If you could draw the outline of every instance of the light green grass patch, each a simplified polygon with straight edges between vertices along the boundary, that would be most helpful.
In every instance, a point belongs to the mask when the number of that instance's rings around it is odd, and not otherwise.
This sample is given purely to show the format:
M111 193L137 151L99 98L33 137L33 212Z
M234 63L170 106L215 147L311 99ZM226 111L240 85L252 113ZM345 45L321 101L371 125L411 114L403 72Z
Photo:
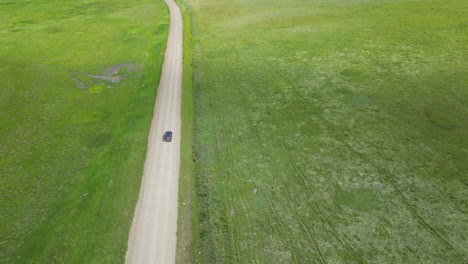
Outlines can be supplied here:
M91 94L95 94L100 93L106 89L107 87L103 85L99 85L95 86L88 88L88 92Z
M114 0L104 2L96 1L33 1L14 0L0 3L0 15L2 19L0 26L0 71L2 78L0 85L0 263L124 263L128 235L139 190L146 149L147 139L165 46L168 23L168 13L164 2L140 0L133 2ZM114 74L107 71L117 65L127 65Z

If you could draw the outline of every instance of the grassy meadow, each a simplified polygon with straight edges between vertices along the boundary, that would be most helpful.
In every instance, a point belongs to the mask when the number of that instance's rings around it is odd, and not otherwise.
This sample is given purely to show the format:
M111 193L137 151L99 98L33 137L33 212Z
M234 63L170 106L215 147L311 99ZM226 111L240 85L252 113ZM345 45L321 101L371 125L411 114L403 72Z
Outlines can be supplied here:
M468 133L467 1L458 0L376 0L184 0L193 13L194 71L194 158L198 208L194 216L199 225L200 240L196 254L197 260L204 263L466 263L468 259Z
M140 0L130 1L114 0L102 1L94 0L60 1L0 0L0 152L0 263L124 263L128 236L139 191L149 129L166 41L168 13L163 0Z

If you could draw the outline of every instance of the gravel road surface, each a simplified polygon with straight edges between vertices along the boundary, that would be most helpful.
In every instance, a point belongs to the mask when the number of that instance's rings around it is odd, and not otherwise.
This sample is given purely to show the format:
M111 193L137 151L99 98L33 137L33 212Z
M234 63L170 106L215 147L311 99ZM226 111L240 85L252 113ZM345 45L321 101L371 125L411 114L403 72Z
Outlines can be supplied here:
M173 0L164 0L170 9L170 23L168 40L156 102L148 143L148 147L139 199L136 209L130 234L126 259L126 263L133 264L158 263L158 264L175 263L178 198L178 185L180 158L181 94L182 70L182 48L183 32L182 17L179 9ZM163 142L162 138L165 131L173 131L173 142Z

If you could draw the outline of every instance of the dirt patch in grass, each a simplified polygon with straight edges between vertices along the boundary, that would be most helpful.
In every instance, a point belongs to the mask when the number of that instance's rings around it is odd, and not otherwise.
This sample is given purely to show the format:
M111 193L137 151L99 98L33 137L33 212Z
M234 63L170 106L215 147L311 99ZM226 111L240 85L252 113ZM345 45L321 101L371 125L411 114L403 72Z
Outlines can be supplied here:
M81 89L86 89L86 84L79 79L75 77L72 77L72 79L77 87Z
M112 83L118 83L122 81L126 76L126 72L134 68L134 64L120 64L108 68L104 70L101 74L102 75L95 75L87 74L86 76L98 79L100 79L108 81Z
M131 70L135 68L135 65L133 64L121 64L117 65L110 67L103 71L103 73L105 76L109 76L122 75Z
M94 79L102 80L112 83L110 84L115 84L119 83L127 77L127 73L135 68L135 64L126 63L128 64L120 64L104 69L99 75L82 73L74 76L73 75L72 79L76 86L81 89L86 89L88 92L90 88L97 85L92 81L87 81L82 79L87 79L88 76ZM100 85L104 85L101 82Z

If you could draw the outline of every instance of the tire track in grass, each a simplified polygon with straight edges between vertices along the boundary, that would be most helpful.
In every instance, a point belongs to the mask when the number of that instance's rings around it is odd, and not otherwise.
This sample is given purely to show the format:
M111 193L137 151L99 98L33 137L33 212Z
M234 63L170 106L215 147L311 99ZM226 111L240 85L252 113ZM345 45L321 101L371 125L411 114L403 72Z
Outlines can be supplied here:
M323 226L327 226L331 233L356 260L360 263L365 263L365 261L358 255L356 251L343 237L339 235L332 223L325 217L320 208L315 198L314 193L309 184L304 174L292 159L292 153L286 145L284 141L285 140L281 140L290 160L289 164L293 164L293 170L295 170L299 176L301 181L303 182L311 195L313 199L313 206L310 205L310 202L307 202L310 208L314 207L316 212L319 216ZM291 206L294 212L293 212L302 227L319 253L321 260L325 261L316 241L310 233L305 223L293 204L292 200L293 200L292 196L287 188L285 188L288 198L288 202ZM281 128L273 118L270 118L272 125L273 123L277 127L281 134L281 138L284 138L284 134L281 130ZM277 175L281 175L278 170L278 167L275 162L272 158L270 154L267 154L269 158L274 165ZM252 128L256 130L255 137L260 142L260 139L258 139L258 132L253 124L251 123ZM244 98L246 97L244 91L241 89L237 89ZM284 186L288 186L288 185L281 176L280 178L282 181ZM226 57L224 57L225 63L229 68L229 64ZM264 153L267 153L263 147L261 143L259 143ZM263 97L261 97L264 105L267 105ZM268 116L271 117L271 112L267 111ZM249 76L248 76L251 81L253 79ZM290 82L290 86L294 84ZM241 100L242 103L246 100ZM244 108L247 107L244 103ZM251 121L249 117L249 119L250 123Z
M238 185L232 182L233 177L234 176L230 175L229 180L229 186L234 189L235 196L231 191L231 210L234 210L234 202L232 201L238 200L242 208L247 219L248 230L253 230L251 223L252 221L249 214L244 201L242 197L242 192L239 190ZM234 156L232 148L233 144L232 139L232 134L229 129L227 129L223 119L221 119L221 124L224 137L227 141L227 146L229 151L229 155L228 159L229 163L230 173L234 172L234 175L240 175L237 167L234 163ZM234 211L234 215L231 214L232 224L233 222L232 228L237 236L234 237L244 237L238 234L236 226L239 226L237 219L237 212ZM213 85L213 90L215 94L216 98L217 105L216 109L221 109L221 106L219 102L221 102L221 96L220 96L217 88ZM243 255L240 246L237 248L238 256L238 260L241 263L245 263L242 257ZM239 238L236 239L239 241L246 241ZM252 247L252 242L248 239L247 240L251 245ZM257 257L257 255L254 256Z
M450 243L442 236L432 227L428 224L424 217L420 216L414 207L410 204L408 200L396 185L392 178L382 167L377 165L367 158L361 153L355 149L348 143L343 140L338 139L338 136L337 139L349 149L356 154L363 160L368 163L377 170L380 174L384 176L384 178L393 188L398 194L407 208L420 224L448 248L454 252L460 263L468 263L466 259L464 259L462 255L458 253L458 251L454 248L452 244Z
M237 175L234 172L236 167L233 163L234 157L232 147L231 135L226 128L223 115L219 114L221 123L221 133L224 138L224 142L227 142L228 156L227 160L229 165L228 174L228 180L230 200L230 216L231 228L233 236L233 245L235 249L236 263L245 263L242 259L243 254L241 248L236 241L242 241L240 237L239 232L237 232L237 226L239 226L237 219L237 213L235 210L235 206L234 202L237 198L242 205L243 203L242 199L239 193L238 188L235 188L239 185L233 183L233 175L231 174ZM218 93L217 88L213 87L213 90L215 94L217 104L216 109L222 109L220 104L221 98ZM219 113L221 111L216 111Z
M284 236L282 234L287 232L288 228L278 212L275 208L273 201L269 192L265 192L268 201L269 209L274 217L272 217L275 221L279 223L282 228L280 234L284 238L288 241L287 247L292 253L292 257L295 263L300 263L296 257L299 254L295 252L295 247L292 247L293 243L292 239L288 235ZM250 126L254 132L254 137L257 144L260 148L262 154L267 157L269 162L273 164L273 167L276 175L275 180L281 177L276 163L272 157L269 152L267 152L261 141L259 137L259 132L256 128L251 119L249 119ZM287 188L288 185L281 178L281 184ZM317 246L317 252L321 253ZM259 174L265 173L258 171Z
M311 209L314 207L323 225L328 227L332 234L356 260L360 263L367 263L357 253L355 249L338 233L332 223L325 217L320 208L315 198L314 192L311 188L306 178L304 173L300 169L292 158L293 154L286 145L284 141L285 135L281 130L282 126L278 125L276 121L272 117L271 111L267 110L267 116L270 117L270 123L274 124L278 129L281 135L281 142L285 150L288 154L287 156L290 161L289 164L293 164L293 170L295 170L310 193L313 200L313 205L312 207L308 201L307 203ZM261 97L265 106L264 97ZM228 65L226 56L225 58L226 64ZM292 199L290 194L288 193L289 198ZM291 81L289 85L294 85ZM301 224L304 224L300 218ZM317 243L314 239L315 246ZM238 91L243 92L239 88ZM249 75L249 79L252 80L252 79ZM275 162L271 159L273 164ZM250 70L245 72L251 72ZM250 83L254 83L251 80Z
M258 132L255 127L252 123L252 121L249 117L248 119L251 125L251 128L255 130L255 137L258 144L262 150L263 153L266 154L273 165L276 173L279 177L277 178L281 179L282 183L286 187L285 189L287 196L287 200L291 207L296 218L299 222L301 227L308 236L309 240L313 243L314 247L318 254L322 263L326 263L326 262L316 240L314 238L305 224L292 201L295 201L290 194L287 181L285 181L281 175L283 175L279 171L278 166L275 161L272 157L270 153L266 151L258 136ZM246 98L245 92L241 89L237 89L242 96ZM230 68L230 66L225 55L224 54L224 58L226 66ZM245 104L246 100L240 100L245 108L248 108ZM267 103L262 98L263 104ZM267 116L272 116L269 112ZM232 69L231 72L235 72Z
M210 102L207 104L211 105L208 108L210 112L210 116L214 116L215 126L215 134L218 150L222 140L221 135L218 131L218 125L222 117L220 117L218 111L213 111L213 109L217 109L218 105L215 105L215 100L209 98ZM229 188L227 194L223 193L223 198L224 202L222 203L222 207L224 207L224 213L228 212L232 206L231 197ZM232 225L231 221L229 217L225 218L229 220L229 237L230 243L232 246L227 248L234 248L234 257L237 264L236 250L234 246L235 244L234 234L232 229ZM205 79L211 82L211 86L214 90L214 82L212 76L211 69L209 69L208 65L204 64L206 68L205 73L207 76ZM219 247L225 243L223 243L216 244L215 252L219 248L220 248L224 256L231 256L230 252L226 251L226 247ZM218 230L223 234L223 226L221 222L221 225L217 225L219 229ZM215 253L214 257L218 262L219 260ZM229 210L226 207L227 204L229 206ZM214 210L212 209L208 212L210 213ZM228 180L231 177L227 176ZM213 251L208 253L213 254ZM208 90L207 94L210 94ZM224 219L223 215L221 218ZM212 223L209 221L210 225ZM229 245L229 243L225 244ZM211 97L211 95L208 96Z
M316 200L315 201L314 192L309 187L308 182L306 185L314 200L313 204L316 209L316 211L322 221L322 225L324 224L329 227L332 233L339 242L343 245L346 250L350 252L353 257L357 259L361 263L366 263L356 252L352 246L348 244L344 238L340 236L334 227L328 219L324 215L320 209ZM297 218L300 222L302 226L308 234L311 239L312 237L313 243L317 246L316 250L317 249L322 257L322 254L318 248L317 243L310 234L299 213L294 208L294 212ZM293 167L299 174L302 182L307 182L304 175L302 172L297 170L297 166ZM288 191L289 203L292 204L292 196ZM230 66L225 55L224 56L225 63L228 67ZM293 156L289 149L285 148L289 153L288 157ZM244 91L240 89L236 89L242 94L245 96ZM284 187L289 185L283 181L283 182ZM275 121L271 118L273 124L277 125ZM274 164L274 161L268 153L268 155ZM268 116L272 116L268 110ZM264 105L267 105L265 101L263 100ZM252 123L250 127L255 127ZM291 163L295 165L295 162L289 162ZM253 79L248 76L251 81ZM284 138L284 134L280 135ZM246 100L241 100L242 103ZM277 170L277 174L280 175L280 174ZM276 127L281 127L280 125ZM260 143L259 145L263 147ZM310 203L308 203L310 208ZM256 135L258 140L258 136ZM283 141L283 145L285 144ZM219 95L218 98L219 101Z
M247 207L244 202L244 199L242 199L242 195L240 195L239 198L239 202L240 202L244 212L247 219L247 222L248 230L254 230L251 223L253 223L254 222L248 211ZM250 248L254 248L256 252L259 248L261 248L257 239L252 242L250 240L246 240L252 245ZM258 254L255 254L254 257L253 263L261 263L258 258Z
M403 202L405 206L410 212L413 216L421 225L425 229L432 235L449 249L455 253L455 255L460 262L461 263L468 263L468 261L457 251L453 245L449 242L432 227L428 223L416 210L409 202L405 195L401 191L395 183L391 176L385 169L378 165L373 162L364 155L355 149L340 136L336 134L336 133L329 121L324 118L321 114L317 113L316 115L325 125L332 134L333 138L341 143L352 152L358 155L359 158L373 167L383 176L385 181L390 184L390 185L398 195ZM265 61L265 64L269 65L282 79L292 86L293 90L296 94L297 97L300 97L301 95L297 86L294 82L287 78L272 65ZM308 111L305 107L304 110Z
M220 126L219 133L216 131L217 135L223 138L218 137L218 147L221 142L227 142L227 145L229 157L228 156L229 169L227 171L228 189L227 187L228 193L229 214L230 230L232 247L234 250L234 258L236 263L242 263L240 255L240 249L237 245L236 241L238 241L238 234L236 230L236 218L232 214L232 210L234 210L234 203L233 205L234 196L231 190L232 186L238 186L232 183L232 176L231 174L234 167L232 163L233 162L233 158L230 135L228 133L225 125L224 118L218 109L221 109L220 103L221 99L219 95L215 84L213 79L213 75L211 69L205 61L206 72L211 76L207 78L211 81L212 92L213 90L216 100L212 100L212 105L211 109L215 109L216 110L211 112L213 117L214 115L219 122ZM222 138L227 140L222 141Z
M344 247L359 263L365 263L367 262L361 258L357 253L355 249L337 232L334 226L324 215L321 210L315 197L315 192L311 187L303 171L296 165L296 161L293 158L294 155L287 146L284 140L281 140L280 140L286 153L290 164L292 165L293 169L297 174L310 194L312 199L312 205L308 201L309 208L315 208L315 212L318 214L323 226L328 228L335 237ZM280 138L284 139L285 137L284 133L281 130L281 126L277 126L280 134ZM274 123L274 121L271 122Z
M286 190L288 185L283 179L280 175L277 164L271 156L269 152L266 151L258 136L258 131L252 122L251 118L247 118L250 124L250 127L254 130L254 136L264 155L268 157L271 162L274 166L276 174L282 181L283 186L286 186ZM306 227L305 232L308 233L322 261L324 261L323 256L315 240L310 234ZM269 196L267 198L269 202L270 209L277 218L280 219L273 206L271 202L271 198L268 192L265 193ZM232 69L231 68L227 60L226 56L224 56L225 64L228 68ZM243 98L246 98L245 92L241 89L237 89L243 96ZM245 109L247 108L246 103L245 105L246 100L240 100ZM291 196L288 191L288 203L292 204L291 200ZM291 246L292 244L291 239L287 236L286 236ZM280 221L282 226L286 229L283 221ZM305 226L301 219L301 228ZM296 210L294 215L298 216L299 215ZM234 78L237 79L235 75ZM231 72L235 72L233 71L231 70Z
M224 132L225 136L228 140L228 146L230 158L230 168L234 170L238 167L234 165L233 162L234 159L232 149L231 133L228 132ZM239 202L240 202L249 221L248 225L250 230L253 230L251 224L250 225L251 219L245 205L244 200L244 199L240 198L243 196L239 196ZM216 88L214 88L214 90L216 94L217 102L220 102L220 98L219 93L218 93ZM319 254L323 261L323 257L322 254L317 246L317 250ZM299 219L302 227L305 227L305 225L302 220L303 219ZM226 127L222 121L223 131L227 131ZM313 239L313 238L310 234L307 228L306 227L305 232L309 233L309 236ZM230 186L232 186L236 187L238 186L236 184L232 184L232 182L230 182ZM240 100L243 105L245 106L245 100ZM243 92L239 90L243 96L244 98L245 96L244 90ZM259 138L258 140L258 136L256 133L255 137L256 135L257 142L260 142ZM230 66L229 65L225 59L225 63L228 68ZM252 119L248 118L247 119L251 124L252 126L251 120ZM318 244L314 239L313 241L314 245ZM287 185L283 180L283 185L287 187ZM263 146L259 143L262 147L263 151L264 154L265 152ZM271 203L271 197L267 197L269 198L269 202ZM239 189L237 188L236 189L239 194ZM296 210L296 215L298 216L299 215ZM290 198L292 197L291 196L288 192ZM222 108L219 105L218 108ZM235 197L231 197L232 200ZM272 160L271 157L270 155L270 160ZM290 200L289 202L291 204L292 204ZM277 167L275 163L276 169ZM290 241L289 236L288 239ZM284 222L283 225L284 227Z
M311 234L309 230L302 219L301 214L297 211L296 207L298 206L292 202L296 200L294 199L293 199L289 190L288 185L288 184L281 175L282 175L279 171L278 166L275 161L269 153L262 146L263 152L267 153L269 161L272 163L276 173L281 181L282 185L286 187L284 189L287 195L286 200L288 204L289 202L290 208L291 208L296 220L298 221L301 227L308 237L310 242L314 245L314 247L318 254L322 263L327 263L324 258L323 254L320 249L317 242Z
M239 199L239 201L243 209L248 221L248 224L249 230L254 230L252 227L251 223L253 222L248 211L246 206L244 200L240 194ZM232 133L226 132L229 134L228 139L228 144L229 152L231 159L230 158L231 164L231 168L236 169L237 172L237 165L236 167L233 163L234 158L233 160L232 147L231 149L232 144L231 137ZM216 96L218 100L218 102L220 101L220 97L218 92L216 88L215 87ZM256 240L255 243L256 247L254 248L260 248L258 245L258 240ZM255 255L256 261L256 262L260 263L260 262L257 255ZM228 63L225 61L226 66L229 67ZM237 184L230 184L233 186L237 186ZM239 187L235 189L239 191ZM245 100L241 100L242 103ZM250 121L252 120L248 119L246 120Z
M286 137L282 130L282 126L278 126L278 125L272 117L270 122L276 125L280 134L280 141L287 155L289 162L288 164L292 165L293 169L299 176L306 187L308 191L311 195L312 201L313 206L310 206L310 202L307 202L310 207L314 207L320 218L323 224L325 223L328 228L333 234L338 241L346 248L359 263L367 263L357 253L355 249L339 234L334 226L323 213L315 197L315 192L310 185L304 172L298 167L296 162L294 158L294 154L292 153L284 140ZM292 85L295 85L291 82L288 82ZM268 115L271 116L271 114Z
M290 237L286 235L286 236L283 235L283 231L288 230L287 226L286 225L275 208L271 199L269 192L265 192L265 193L267 197L269 208L272 213L272 219L278 223L281 227L281 231L279 235L288 242L287 246L286 246L291 253L291 258L292 256L293 263L299 263L299 261L297 258L298 253L294 252L296 251L294 247L292 247L293 243L293 242ZM273 232L273 227L272 230Z
M346 241L336 230L333 224L329 221L327 217L325 217L320 208L314 195L314 191L309 184L303 171L297 166L296 162L293 158L293 154L289 149L284 141L285 140L281 140L285 151L288 153L288 158L290 162L293 166L295 170L301 178L304 184L312 196L313 205L318 213L323 223L325 223L337 239L353 256L360 263L366 263L357 253L355 249L350 245ZM281 138L285 138L283 132L279 129L280 135L281 133Z
M288 187L288 183L283 179L282 175L279 171L278 166L272 157L269 152L267 152L260 140L258 136L258 132L255 127L252 123L251 119L249 119L251 126L255 131L255 138L257 142L260 147L263 154L268 157L268 159L273 165L277 178L281 179L281 185L285 186L285 190L288 194L287 201L290 205L292 204L291 199L290 193L287 191ZM304 229L303 222L299 219L302 228L307 234L308 232L309 239L313 243L314 247L318 254L320 258L322 263L327 263L324 259L323 255L315 239L310 234L307 228ZM275 207L271 201L271 197L269 193L265 192L268 200L270 209L273 213L274 217L277 218L284 230L288 230L288 229L275 209ZM296 206L291 206L294 211L294 215L298 218L299 213L295 210ZM291 238L287 235L286 237L289 243L289 245L293 245ZM291 246L289 246L290 250L293 251ZM295 259L294 253L293 255L293 259Z

